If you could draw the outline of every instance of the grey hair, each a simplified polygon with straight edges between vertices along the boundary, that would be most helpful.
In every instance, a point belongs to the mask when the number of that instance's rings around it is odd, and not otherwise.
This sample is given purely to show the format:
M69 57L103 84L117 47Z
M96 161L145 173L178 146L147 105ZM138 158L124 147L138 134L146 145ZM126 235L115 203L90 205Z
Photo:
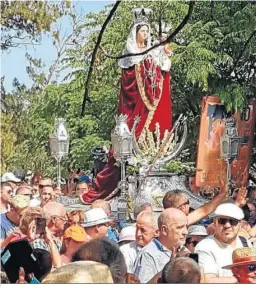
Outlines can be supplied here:
M137 218L140 213L141 212L146 208L144 207L151 206L152 208L152 204L149 202L145 202L141 203L137 203L137 205L135 205L134 210L134 218L137 219Z
M63 205L61 203L53 202L49 202L51 203L47 203L43 208L43 216L46 220L46 224L48 225L50 223L52 215L53 216L58 216L58 214L61 209L65 209Z
M158 230L158 216L157 214L153 212L147 211L143 210L145 211L141 211L139 214L138 213L137 220L142 217L146 217L150 218L150 220L152 224L152 226L154 230Z

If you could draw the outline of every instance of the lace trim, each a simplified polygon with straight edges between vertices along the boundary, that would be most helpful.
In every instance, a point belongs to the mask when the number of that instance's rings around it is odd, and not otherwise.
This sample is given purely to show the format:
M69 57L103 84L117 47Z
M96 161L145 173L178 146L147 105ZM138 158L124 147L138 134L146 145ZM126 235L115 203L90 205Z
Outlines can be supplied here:
M160 95L158 99L154 100L154 104L152 105L148 99L145 92L145 88L143 85L143 83L141 75L141 70L140 63L139 63L135 65L135 73L139 92L144 103L149 111L146 121L139 138L138 141L138 143L143 143L146 136L146 131L149 127L150 124L152 120L156 109L160 100L161 100L163 84L163 77L161 77L161 79L159 82Z

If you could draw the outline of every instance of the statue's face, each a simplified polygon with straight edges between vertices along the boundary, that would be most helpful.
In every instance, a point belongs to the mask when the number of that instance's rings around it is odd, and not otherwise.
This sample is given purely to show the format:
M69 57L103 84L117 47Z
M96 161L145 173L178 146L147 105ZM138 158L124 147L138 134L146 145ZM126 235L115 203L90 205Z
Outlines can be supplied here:
M239 283L246 284L256 284L256 264L254 263L255 264L240 265L242 266L233 267L232 270L233 273L236 278L238 279Z
M141 42L139 43L143 42L148 39L149 31L148 27L145 25L143 26L138 30L137 35L137 42Z

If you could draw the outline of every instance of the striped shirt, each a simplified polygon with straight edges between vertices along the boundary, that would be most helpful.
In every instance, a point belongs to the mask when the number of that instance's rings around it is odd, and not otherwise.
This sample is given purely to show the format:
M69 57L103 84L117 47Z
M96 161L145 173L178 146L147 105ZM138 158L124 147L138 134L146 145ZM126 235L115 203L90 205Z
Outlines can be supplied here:
M2 214L1 215L1 221L0 219L1 227L1 237L0 239L5 239L17 226L12 222L8 219L6 215L8 213L4 213Z

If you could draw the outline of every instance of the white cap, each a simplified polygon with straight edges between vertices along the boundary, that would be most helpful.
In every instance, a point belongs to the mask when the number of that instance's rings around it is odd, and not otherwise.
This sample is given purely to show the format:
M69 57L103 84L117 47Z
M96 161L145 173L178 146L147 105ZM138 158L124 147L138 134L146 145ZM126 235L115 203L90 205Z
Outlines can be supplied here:
M136 232L136 227L134 226L127 226L125 227L121 230L121 231L119 235L119 239L118 243L124 241L134 241L136 240L135 236Z
M208 234L204 226L202 225L193 225L188 227L188 233L187 237L194 236L208 236Z
M95 226L101 224L102 224L113 221L113 219L109 218L103 209L104 208L94 208L85 212L84 221L84 223L80 226L87 227Z
M214 213L215 213L215 217L223 216L225 217L229 217L234 219L241 220L244 218L244 214L242 209L237 206L236 204L232 203L221 203L216 209Z
M21 180L15 176L12 172L6 172L8 173L4 173L1 179L1 182L13 182L17 183L21 182Z

